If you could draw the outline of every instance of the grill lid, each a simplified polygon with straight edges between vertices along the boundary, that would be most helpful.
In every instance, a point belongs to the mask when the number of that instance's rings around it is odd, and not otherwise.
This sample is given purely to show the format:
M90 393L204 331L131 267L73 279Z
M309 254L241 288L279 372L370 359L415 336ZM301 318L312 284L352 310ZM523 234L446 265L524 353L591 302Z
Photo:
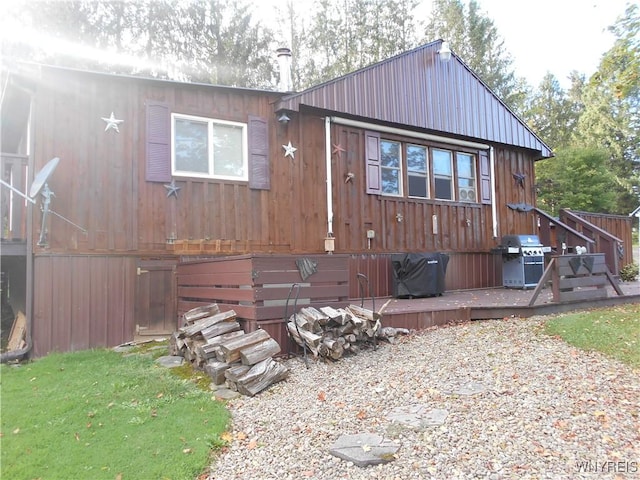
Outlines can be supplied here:
M506 248L513 247L519 248L522 247L541 247L542 245L537 235L506 235L502 237L501 245Z

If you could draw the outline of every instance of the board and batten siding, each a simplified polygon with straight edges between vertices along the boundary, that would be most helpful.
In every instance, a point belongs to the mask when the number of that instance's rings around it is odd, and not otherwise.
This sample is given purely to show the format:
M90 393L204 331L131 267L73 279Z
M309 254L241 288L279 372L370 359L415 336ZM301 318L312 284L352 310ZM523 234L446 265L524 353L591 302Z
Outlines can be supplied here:
M526 203L533 205L535 198L535 189L532 184L533 172L533 163L526 151L495 148L496 166L496 206L499 220L498 238L493 238L491 204L484 191L482 202L459 202L378 195L367 183L366 168L372 168L367 147L375 135L357 128L334 124L332 128L332 143L341 146L345 151L332 154L333 186L333 227L337 252L361 252L378 253L435 251L465 253L487 252L498 245L500 235L520 233L533 233L535 228L533 214L509 209L508 204ZM515 173L525 174L524 188L517 185L513 177ZM478 172L478 191L482 191L483 174ZM366 230L374 230L375 236L369 243ZM480 151L479 165L481 170L484 152ZM425 144L451 149L451 145ZM349 173L355 174L348 182L344 180ZM396 139L417 142L410 137Z
M136 258L96 255L84 256L56 255L36 255L34 259L34 304L32 325L33 353L36 358L57 351L76 351L90 348L109 347L132 340L134 333L134 320L136 268Z

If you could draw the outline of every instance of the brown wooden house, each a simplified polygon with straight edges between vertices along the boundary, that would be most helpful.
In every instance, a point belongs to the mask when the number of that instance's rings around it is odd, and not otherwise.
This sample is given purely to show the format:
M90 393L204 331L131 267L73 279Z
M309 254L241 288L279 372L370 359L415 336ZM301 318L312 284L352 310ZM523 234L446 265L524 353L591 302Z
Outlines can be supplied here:
M301 282L298 304L347 300L358 296L357 272L365 273L375 296L391 296L390 254L408 252L441 252L448 253L447 290L500 286L500 256L491 252L503 235L538 233L536 211L522 211L512 205L535 205L534 161L552 156L551 150L455 54L447 61L438 53L443 42L437 41L299 93L268 91L185 83L37 65L2 66L2 174L18 190L27 192L35 175L54 157L61 159L48 180L51 213L43 217L42 210L3 186L2 272L12 308L26 313L34 354L115 345L133 339L136 334L167 334L176 328L178 314L195 303L214 300L237 309L249 328L281 318L290 284ZM302 279L295 267L300 259L310 260L320 281ZM267 274L280 268L286 275Z

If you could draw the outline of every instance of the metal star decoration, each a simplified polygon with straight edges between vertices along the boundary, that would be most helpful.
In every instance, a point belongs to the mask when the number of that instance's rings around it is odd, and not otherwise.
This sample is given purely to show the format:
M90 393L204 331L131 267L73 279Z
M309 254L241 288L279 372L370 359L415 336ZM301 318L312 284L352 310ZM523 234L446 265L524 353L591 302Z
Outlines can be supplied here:
M519 187L523 188L525 187L524 183L526 176L525 174L519 173L513 173L512 175L516 183Z
M167 190L167 198L171 196L175 196L177 199L178 195L178 191L182 188L181 187L177 186L175 182L175 179L172 179L171 184L165 185L164 186Z
M343 148L341 144L333 144L333 149L332 153L337 155L337 157L341 159L342 155L342 153L346 152L345 148Z
M110 118L102 117L102 120L106 122L107 124L105 130L105 132L111 129L115 130L118 134L119 133L119 129L118 125L124 121L122 120L116 119L114 115L114 112L111 112Z
M297 151L297 148L293 147L290 141L289 141L287 145L282 145L285 151L285 157L290 156L293 160L294 156L295 151Z

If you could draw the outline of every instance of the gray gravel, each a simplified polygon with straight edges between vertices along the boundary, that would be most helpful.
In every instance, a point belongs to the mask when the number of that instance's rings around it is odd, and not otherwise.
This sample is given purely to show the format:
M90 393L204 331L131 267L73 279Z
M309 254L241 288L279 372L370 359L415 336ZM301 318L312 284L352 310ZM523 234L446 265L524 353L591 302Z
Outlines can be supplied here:
M253 398L243 397L228 403L233 419L233 441L212 466L210 480L248 479L351 479L521 479L640 478L640 372L599 354L580 351L541 332L542 317L527 319L494 320L428 330L402 338L398 344L379 343L377 350L368 349L334 363L311 362L307 369L301 358L288 359L291 377ZM385 464L362 468L329 454L329 448L341 434L375 433L400 444L396 459ZM391 421L393 409L418 405L449 412L443 425L413 429ZM451 394L469 383L487 387L476 395Z

